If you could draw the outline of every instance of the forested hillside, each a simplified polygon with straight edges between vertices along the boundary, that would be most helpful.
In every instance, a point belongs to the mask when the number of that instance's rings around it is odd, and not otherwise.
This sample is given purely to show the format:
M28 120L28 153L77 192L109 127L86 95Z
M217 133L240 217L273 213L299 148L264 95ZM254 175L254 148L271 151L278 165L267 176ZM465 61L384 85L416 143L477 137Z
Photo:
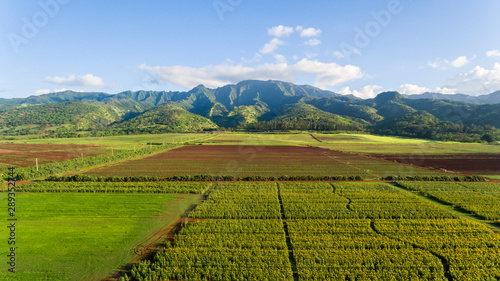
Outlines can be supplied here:
M444 140L452 140L472 142L500 139L500 104L482 104L446 99L441 95L429 95L438 99L406 97L397 92L385 92L372 99L365 100L350 96L345 96L306 85L299 85L278 81L265 81L247 80L234 85L228 85L215 89L210 89L200 85L187 92L128 91L112 95L101 93L85 93L68 91L20 99L0 99L0 131L5 136L25 134L34 134L40 137L53 136L102 135L173 132L190 132L220 129L260 131L287 130L348 131L367 131L381 134L406 136ZM494 100L499 93L494 93L480 100Z

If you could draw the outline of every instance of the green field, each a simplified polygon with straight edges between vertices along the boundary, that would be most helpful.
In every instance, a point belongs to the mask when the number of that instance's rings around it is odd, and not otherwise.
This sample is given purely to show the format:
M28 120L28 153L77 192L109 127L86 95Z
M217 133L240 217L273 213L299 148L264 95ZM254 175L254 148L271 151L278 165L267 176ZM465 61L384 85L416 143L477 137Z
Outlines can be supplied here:
M326 134L314 134L315 136L333 138L321 142L317 142L316 146L325 148L365 154L446 154L479 153L500 153L500 149L498 145L493 145L473 143L448 142L406 138L400 137L378 136L366 134L340 134L336 135Z
M32 144L64 144L87 145L98 145L111 148L121 149L125 149L129 150L134 149L134 145L138 149L147 143L182 143L184 142L201 140L213 136L205 133L187 133L181 134L154 134L132 135L113 136L103 137L64 138L42 139L15 140L9 142Z
M17 227L16 232L17 262L15 275L7 272L6 263L2 262L1 280L97 280L109 276L116 270L134 257L132 250L138 244L143 244L156 232L178 219L187 207L198 200L198 195L148 194L104 194L58 193L21 193L16 196ZM4 209L2 217L5 222L7 211L6 194L2 193L0 198ZM6 257L8 249L6 242L0 252L3 257ZM7 231L1 231L1 241L7 241Z

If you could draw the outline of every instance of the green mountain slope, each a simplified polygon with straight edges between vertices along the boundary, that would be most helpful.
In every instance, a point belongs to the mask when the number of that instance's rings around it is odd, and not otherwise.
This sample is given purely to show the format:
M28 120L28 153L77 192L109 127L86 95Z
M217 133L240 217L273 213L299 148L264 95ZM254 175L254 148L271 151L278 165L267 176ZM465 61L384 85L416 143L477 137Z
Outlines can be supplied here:
M484 134L489 134L500 140L500 104L481 104L445 99L441 96L429 95L438 99L418 99L406 97L397 92L385 92L372 99L365 100L349 96L343 96L307 85L296 85L288 82L248 80L214 89L200 85L187 92L145 91L127 91L112 95L101 93L85 93L69 91L31 97L24 99L0 99L0 132L5 135L33 134L38 133L53 135L74 135L82 133L95 135L154 132L172 132L210 130L218 127L254 130L361 130L385 134L465 141L479 141ZM498 96L498 92L478 99L492 101ZM462 95L455 98L465 99Z
M199 115L188 112L177 104L173 103L166 103L152 108L139 115L127 120L109 126L108 129L117 133L124 133L128 134L135 133L156 133L179 132L193 132L216 129L218 126L208 119Z
M108 125L120 119L120 114L108 106L91 104L80 101L65 102L19 107L0 111L0 129L3 134L31 134L63 132L72 132L86 130L105 130Z

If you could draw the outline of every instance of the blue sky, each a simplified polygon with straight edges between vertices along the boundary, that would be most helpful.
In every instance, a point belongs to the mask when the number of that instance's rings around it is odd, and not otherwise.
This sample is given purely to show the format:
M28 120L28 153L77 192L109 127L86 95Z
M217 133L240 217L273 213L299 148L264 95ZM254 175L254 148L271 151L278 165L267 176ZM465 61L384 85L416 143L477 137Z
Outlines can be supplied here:
M187 90L201 83L211 88L248 79L268 80L272 79L311 85L345 94L354 94L367 99L382 91L397 90L408 95L430 91L476 95L486 94L500 90L500 1L493 0L471 1L460 0L454 1L379 0L333 1L190 0L146 1L43 0L35 1L1 0L0 5L0 98L24 97L68 89L80 91L98 91L116 93L127 90Z

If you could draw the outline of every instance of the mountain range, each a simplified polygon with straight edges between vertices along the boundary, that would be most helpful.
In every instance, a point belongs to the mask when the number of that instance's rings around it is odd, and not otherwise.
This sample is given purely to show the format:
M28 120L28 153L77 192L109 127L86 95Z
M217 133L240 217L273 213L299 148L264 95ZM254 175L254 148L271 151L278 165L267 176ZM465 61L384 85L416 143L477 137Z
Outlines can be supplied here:
M363 100L352 96L346 96L307 85L300 85L279 81L267 81L248 80L214 89L200 85L188 91L126 91L113 95L105 93L91 93L68 91L15 99L0 99L0 133L5 136L17 135L58 136L99 135L174 132L186 132L223 129L256 130L282 130L367 131L384 134L467 141L479 141L484 134L499 136L500 121L500 91L485 96L473 97L462 95L444 95L433 93L411 96L404 96L397 92L385 92L372 99Z
M478 96L473 96L462 94L445 94L429 92L413 95L405 95L405 97L412 99L439 99L452 100L466 102L481 104L496 104L500 103L500 91L497 91L490 94Z

